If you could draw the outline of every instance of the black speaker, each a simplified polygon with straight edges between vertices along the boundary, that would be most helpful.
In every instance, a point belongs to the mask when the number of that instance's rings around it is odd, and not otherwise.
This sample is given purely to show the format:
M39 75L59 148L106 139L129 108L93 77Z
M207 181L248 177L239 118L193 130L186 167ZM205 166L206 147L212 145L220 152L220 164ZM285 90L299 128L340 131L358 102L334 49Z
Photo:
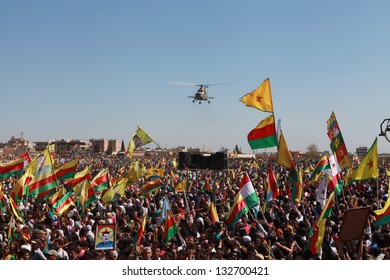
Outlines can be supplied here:
M218 152L214 154L204 154L196 153L192 154L187 152L179 152L179 165L178 170L191 169L202 169L219 170L228 169L228 161L226 153Z
M213 157L211 165L211 169L218 170L228 169L228 161L227 154L222 152L218 152L214 154Z
M179 170L183 170L187 168L189 168L189 166L191 159L191 154L188 152L179 152L179 164L178 168Z

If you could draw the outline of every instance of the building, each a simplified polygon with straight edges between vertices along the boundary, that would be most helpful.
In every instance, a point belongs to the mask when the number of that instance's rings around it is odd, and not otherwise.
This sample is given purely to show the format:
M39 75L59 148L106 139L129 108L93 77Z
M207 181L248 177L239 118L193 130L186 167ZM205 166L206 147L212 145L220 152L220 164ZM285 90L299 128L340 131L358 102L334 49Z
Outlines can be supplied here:
M112 139L108 140L104 139L90 139L89 141L91 144L92 151L95 153L103 153L115 154L121 151L121 147L122 141L118 139Z
M13 156L17 157L21 155L26 152L34 152L33 142L18 137L12 136L10 140L2 147L3 153L4 154L13 157Z
M358 156L359 160L362 160L364 158L368 151L368 148L366 147L358 146L360 147L356 148L356 155Z

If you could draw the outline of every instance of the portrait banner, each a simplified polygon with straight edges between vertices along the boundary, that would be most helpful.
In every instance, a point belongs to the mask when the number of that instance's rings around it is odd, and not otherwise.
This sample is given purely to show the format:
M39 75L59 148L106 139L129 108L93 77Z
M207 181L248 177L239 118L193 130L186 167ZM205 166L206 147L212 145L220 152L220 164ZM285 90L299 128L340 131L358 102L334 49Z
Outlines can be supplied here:
M96 228L95 239L95 250L111 250L115 249L116 239L116 225L114 224L98 224Z

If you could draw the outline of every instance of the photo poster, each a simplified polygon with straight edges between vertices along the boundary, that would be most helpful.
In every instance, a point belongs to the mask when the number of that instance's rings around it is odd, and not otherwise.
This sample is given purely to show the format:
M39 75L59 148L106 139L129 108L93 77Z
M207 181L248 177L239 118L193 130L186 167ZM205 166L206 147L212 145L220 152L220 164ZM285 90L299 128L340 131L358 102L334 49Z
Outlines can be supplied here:
M364 230L367 224L367 220L371 210L370 206L366 207L355 208L347 209L345 212L342 223L339 235L339 240L343 242L362 239Z
M116 224L98 224L96 228L95 239L95 250L111 250L115 249L116 239Z

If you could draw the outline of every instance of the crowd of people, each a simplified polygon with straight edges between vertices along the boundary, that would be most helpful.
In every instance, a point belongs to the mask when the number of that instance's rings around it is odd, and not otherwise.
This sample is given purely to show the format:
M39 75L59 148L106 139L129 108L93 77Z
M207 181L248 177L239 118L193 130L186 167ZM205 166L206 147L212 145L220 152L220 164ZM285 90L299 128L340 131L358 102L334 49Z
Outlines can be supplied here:
M386 175L387 166L379 164L379 179L360 182L345 182L341 195L337 196L330 216L327 220L321 250L317 255L308 250L313 227L322 209L315 196L317 182L310 183L310 166L316 166L316 159L300 159L296 165L303 170L302 197L298 204L292 203L288 171L271 160L230 160L228 170L177 170L171 160L154 159L150 160L139 159L139 164L147 169L159 167L165 171L161 180L166 184L157 190L144 196L140 195L139 190L147 181L146 176L139 176L138 180L128 184L123 196L118 196L104 204L100 197L85 208L76 203L60 216L53 215L52 206L48 201L38 203L34 198L26 199L17 205L26 222L22 223L12 217L12 211L5 211L0 217L0 259L7 260L189 260L305 260L369 259L373 260L390 259L390 228L387 224L376 228L374 211L383 207L388 197L388 179ZM229 225L224 221L239 191L242 176L246 171L261 203L247 212L233 225ZM338 237L345 213L348 209L371 206L361 239L341 242ZM90 157L80 158L78 171L89 165L93 177L103 168L108 168L112 178L120 178L134 161L126 157ZM97 225L115 224L115 246L107 250L100 250L96 246ZM165 223L162 217L165 198L169 203L178 232L169 240L165 239ZM279 188L279 196L265 205L268 188L267 179L268 164L272 165ZM3 194L9 194L17 178L8 178L1 181ZM172 172L178 182L188 180L187 191L176 191L171 176ZM139 243L134 241L146 214L146 226ZM219 220L213 221L210 214L211 203L215 204ZM72 158L56 158L57 165L63 164Z

